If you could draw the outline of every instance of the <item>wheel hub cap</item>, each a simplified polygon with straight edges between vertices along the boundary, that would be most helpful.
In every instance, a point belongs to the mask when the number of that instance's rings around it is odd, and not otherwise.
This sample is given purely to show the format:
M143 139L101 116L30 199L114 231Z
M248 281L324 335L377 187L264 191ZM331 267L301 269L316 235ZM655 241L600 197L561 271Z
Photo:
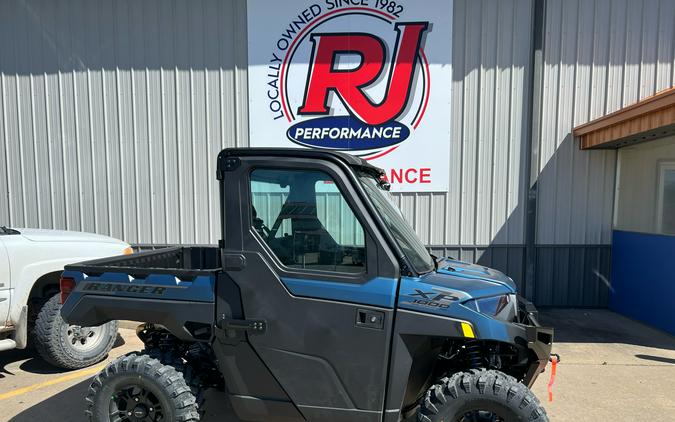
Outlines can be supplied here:
M73 325L69 325L66 329L67 340L73 348L81 352L87 352L96 348L103 340L103 326L93 327L84 327Z
M134 409L133 412L133 416L140 419L145 418L148 414L148 410L146 406L142 404L138 404Z
M110 422L156 422L165 420L164 410L158 397L149 390L140 386L131 385L119 389L112 397L110 404Z
M504 419L498 415L492 412L486 411L472 411L466 413L457 420L459 422L504 422Z

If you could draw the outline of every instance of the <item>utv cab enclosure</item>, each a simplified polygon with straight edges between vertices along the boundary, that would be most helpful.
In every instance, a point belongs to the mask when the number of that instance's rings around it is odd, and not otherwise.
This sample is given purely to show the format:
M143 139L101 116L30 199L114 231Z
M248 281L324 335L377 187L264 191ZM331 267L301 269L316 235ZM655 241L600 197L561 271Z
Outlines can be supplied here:
M554 331L538 326L536 309L516 294L515 283L497 270L430 255L390 199L383 171L356 157L341 153L302 149L226 149L218 155L217 177L220 182L222 238L218 246L180 246L67 266L62 278L63 318L71 324L92 326L116 319L146 321L137 331L146 349L113 361L94 380L87 399L87 413L91 421L198 421L204 408L203 389L216 388L226 394L238 419L250 421L401 421L411 417L423 421L547 421L545 411L528 388L547 366Z

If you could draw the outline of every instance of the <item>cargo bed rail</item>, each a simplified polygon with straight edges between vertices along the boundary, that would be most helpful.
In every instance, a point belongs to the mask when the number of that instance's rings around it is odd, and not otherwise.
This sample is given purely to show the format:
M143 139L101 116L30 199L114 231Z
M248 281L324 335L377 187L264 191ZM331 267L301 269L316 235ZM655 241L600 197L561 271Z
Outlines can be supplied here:
M170 274L182 279L188 280L203 275L210 275L221 269L221 260L219 247L215 245L193 245L191 246L174 246L128 255L93 260L66 266L65 271L79 271L91 276L98 276L105 273L126 273L136 278L140 278L152 274Z

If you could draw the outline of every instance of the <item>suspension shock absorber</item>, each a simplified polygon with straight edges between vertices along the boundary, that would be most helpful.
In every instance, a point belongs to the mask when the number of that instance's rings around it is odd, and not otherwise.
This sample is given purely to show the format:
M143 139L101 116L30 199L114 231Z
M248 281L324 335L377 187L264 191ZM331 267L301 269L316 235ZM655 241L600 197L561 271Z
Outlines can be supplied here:
M484 366L481 343L477 341L469 341L464 346L466 353L467 361L471 369L483 368Z

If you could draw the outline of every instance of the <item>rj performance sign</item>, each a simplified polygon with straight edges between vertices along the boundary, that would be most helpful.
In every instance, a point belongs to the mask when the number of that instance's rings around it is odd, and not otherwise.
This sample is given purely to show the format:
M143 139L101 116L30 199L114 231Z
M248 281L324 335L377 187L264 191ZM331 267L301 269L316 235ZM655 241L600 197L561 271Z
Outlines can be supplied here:
M452 35L452 2L447 0L403 1L375 0L288 0L282 1L248 0L250 134L252 146L301 147L343 151L360 156L385 169L395 191L447 191L450 159L450 91L452 80L451 55Z

